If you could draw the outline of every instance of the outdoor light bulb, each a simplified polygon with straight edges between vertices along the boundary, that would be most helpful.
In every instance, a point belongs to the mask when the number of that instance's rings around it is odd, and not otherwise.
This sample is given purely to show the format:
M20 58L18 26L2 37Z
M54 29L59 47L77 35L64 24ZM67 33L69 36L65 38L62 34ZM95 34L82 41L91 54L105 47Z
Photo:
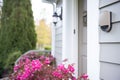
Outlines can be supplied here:
M58 19L57 17L53 17L53 23L57 23Z

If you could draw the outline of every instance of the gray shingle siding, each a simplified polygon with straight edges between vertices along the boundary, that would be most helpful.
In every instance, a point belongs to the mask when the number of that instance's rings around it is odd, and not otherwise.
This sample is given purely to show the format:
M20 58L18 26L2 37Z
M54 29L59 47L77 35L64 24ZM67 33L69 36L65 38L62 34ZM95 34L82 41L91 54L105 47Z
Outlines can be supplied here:
M112 30L108 33L101 31L103 30L98 30L100 31L99 34L100 51L100 76L101 80L120 80L120 74L119 76L120 72L120 9L119 11L120 5L120 0L99 0L99 6L100 12L108 10L107 11L113 12L112 13Z

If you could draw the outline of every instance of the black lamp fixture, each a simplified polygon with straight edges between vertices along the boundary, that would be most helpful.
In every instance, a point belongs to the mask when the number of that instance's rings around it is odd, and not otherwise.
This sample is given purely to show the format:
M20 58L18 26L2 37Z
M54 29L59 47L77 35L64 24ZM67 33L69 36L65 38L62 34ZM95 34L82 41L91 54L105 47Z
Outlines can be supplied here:
M53 19L53 24L56 25L59 17L61 21L62 19L62 6L61 8L61 14L59 16L56 11L55 13L54 11L53 17L52 15Z

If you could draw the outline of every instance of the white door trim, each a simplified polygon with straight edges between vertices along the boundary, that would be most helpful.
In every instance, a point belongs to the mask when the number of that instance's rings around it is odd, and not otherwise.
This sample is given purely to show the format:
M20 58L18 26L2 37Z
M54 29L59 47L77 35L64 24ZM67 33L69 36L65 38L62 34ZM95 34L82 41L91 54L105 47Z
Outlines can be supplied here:
M100 69L99 56L99 43L98 39L99 41L98 36L99 38L98 33L99 33L98 28L98 22L99 18L98 20L99 14L99 0L95 0L91 1L92 0L87 0L87 9L88 21L87 26L88 24L87 28L88 26L87 31L87 44L88 42L87 47L87 70L90 80L99 80L100 73Z
M63 45L62 43L63 48L62 55L62 59L68 58L66 59L68 59L68 63L75 63L75 71L77 77L78 73L78 0L63 0ZM74 31L75 29L75 33L74 35Z

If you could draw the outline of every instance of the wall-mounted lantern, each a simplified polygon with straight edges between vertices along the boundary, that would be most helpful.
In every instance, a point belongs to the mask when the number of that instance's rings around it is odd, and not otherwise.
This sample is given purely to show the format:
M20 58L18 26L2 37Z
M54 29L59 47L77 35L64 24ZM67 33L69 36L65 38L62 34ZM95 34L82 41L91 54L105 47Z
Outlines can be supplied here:
M58 17L61 21L62 19L62 7L61 9L61 14L59 16L56 11L55 13L54 11L53 17L52 15L53 19L53 24L56 25L58 21Z
M112 18L111 20L112 15L111 12L107 11L104 11L100 13L99 21L99 25L101 29L102 30L106 32L109 32L112 28L112 23L111 22Z
M56 25L58 20L57 16L58 18L58 16L56 12L54 12L53 17L53 24Z

